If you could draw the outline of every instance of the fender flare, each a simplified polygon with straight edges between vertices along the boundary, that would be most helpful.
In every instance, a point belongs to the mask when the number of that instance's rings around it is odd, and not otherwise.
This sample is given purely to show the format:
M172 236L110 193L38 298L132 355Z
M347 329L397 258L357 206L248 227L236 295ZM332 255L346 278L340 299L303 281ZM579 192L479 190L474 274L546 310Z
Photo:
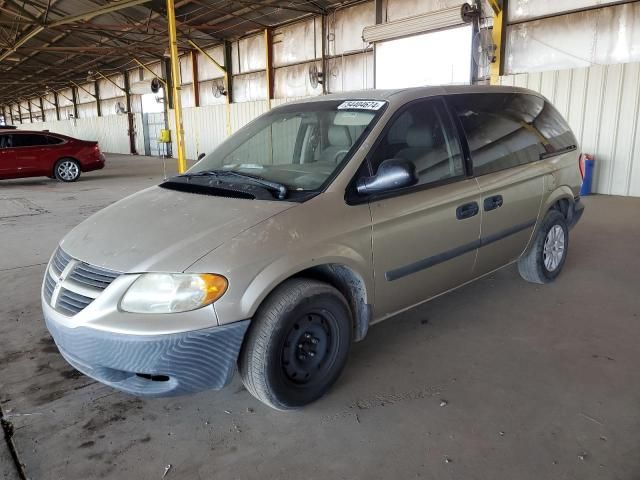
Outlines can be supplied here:
M241 298L241 310L249 313L249 317L253 317L261 304L274 290L278 286L288 279L309 272L319 273L320 271L331 272L331 277L340 279L331 283L344 293L344 289L348 289L352 292L356 292L349 301L353 316L355 340L361 340L366 334L371 319L374 287L372 274L365 274L368 263L353 250L340 245L340 250L336 251L337 245L329 246L324 254L318 255L319 251L311 258L302 253L283 256L271 263L258 273L248 286ZM348 276L343 275L339 272L349 272ZM292 258L298 260L292 265Z

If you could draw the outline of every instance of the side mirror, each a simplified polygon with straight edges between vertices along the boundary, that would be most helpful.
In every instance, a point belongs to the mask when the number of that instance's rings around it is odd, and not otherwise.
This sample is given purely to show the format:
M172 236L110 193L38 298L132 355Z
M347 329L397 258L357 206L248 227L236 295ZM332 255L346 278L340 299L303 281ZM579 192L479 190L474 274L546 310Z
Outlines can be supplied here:
M387 191L414 185L419 181L415 171L415 166L413 163L399 159L387 159L382 162L379 167L376 175L369 177L364 177L357 180L356 189L359 194L367 194Z
M200 153L197 158L198 162L199 161L205 157L207 155L204 153Z

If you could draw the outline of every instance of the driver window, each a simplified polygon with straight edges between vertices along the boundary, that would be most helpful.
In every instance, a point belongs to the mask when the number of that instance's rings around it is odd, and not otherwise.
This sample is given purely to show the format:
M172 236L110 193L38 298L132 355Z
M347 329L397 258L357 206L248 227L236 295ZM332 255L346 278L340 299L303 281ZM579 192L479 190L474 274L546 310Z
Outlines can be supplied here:
M0 135L0 149L10 148L12 145L11 138L13 137L9 134L4 134L6 135Z
M464 162L459 144L451 121L441 101L437 100L426 100L411 104L400 115L396 117L371 158L372 169L376 173L381 161L392 158L405 160L414 163L419 180L417 185L424 185L464 175Z

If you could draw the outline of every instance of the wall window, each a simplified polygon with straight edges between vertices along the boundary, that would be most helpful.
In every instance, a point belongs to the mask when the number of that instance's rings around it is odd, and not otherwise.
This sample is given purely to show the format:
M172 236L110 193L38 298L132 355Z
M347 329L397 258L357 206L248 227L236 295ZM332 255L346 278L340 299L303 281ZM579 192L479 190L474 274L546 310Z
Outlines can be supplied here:
M415 165L420 185L432 183L464 175L464 162L458 140L443 103L439 100L427 100L413 103L393 121L373 155L371 159L373 170L376 171L381 162L387 159L395 158L407 160Z
M376 88L399 88L447 84L470 84L471 61L472 29L469 25L400 39L376 43L376 56L375 69Z

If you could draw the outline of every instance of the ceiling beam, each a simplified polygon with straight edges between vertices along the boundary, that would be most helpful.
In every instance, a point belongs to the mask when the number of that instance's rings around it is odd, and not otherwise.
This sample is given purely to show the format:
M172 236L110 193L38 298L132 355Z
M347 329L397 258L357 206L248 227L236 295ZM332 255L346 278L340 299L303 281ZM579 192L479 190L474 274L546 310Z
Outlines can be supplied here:
M53 27L84 20L89 20L101 15L114 12L123 9L149 2L151 0L125 0L123 1L114 2L90 11L75 15L65 17L50 23L48 26ZM46 29L46 25L40 25L35 27L23 35L15 42L13 46L4 53L0 55L0 61L5 59L23 45Z

